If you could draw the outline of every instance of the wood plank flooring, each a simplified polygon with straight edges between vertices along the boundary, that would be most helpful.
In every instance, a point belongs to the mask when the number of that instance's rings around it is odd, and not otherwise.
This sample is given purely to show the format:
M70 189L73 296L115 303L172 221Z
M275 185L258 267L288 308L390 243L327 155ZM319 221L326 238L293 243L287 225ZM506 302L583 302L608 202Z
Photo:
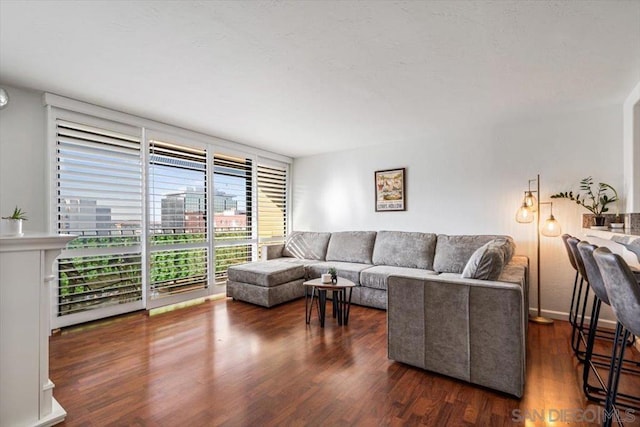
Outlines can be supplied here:
M66 329L52 336L50 342L50 376L55 385L54 396L68 412L65 426L259 426L348 425L509 426L513 425L542 426L550 425L595 426L599 406L587 402L581 392L582 367L572 355L569 342L571 331L567 322L557 322L552 326L529 324L527 384L524 397L520 399L387 360L386 311L353 306L348 327L341 327L328 316L325 328L321 330L315 312L310 326L304 323L304 299L267 309L240 302L224 299L152 316L140 312ZM640 379L624 377L624 389L640 392ZM640 413L635 420L624 425L640 425ZM640 359L635 349L632 356Z

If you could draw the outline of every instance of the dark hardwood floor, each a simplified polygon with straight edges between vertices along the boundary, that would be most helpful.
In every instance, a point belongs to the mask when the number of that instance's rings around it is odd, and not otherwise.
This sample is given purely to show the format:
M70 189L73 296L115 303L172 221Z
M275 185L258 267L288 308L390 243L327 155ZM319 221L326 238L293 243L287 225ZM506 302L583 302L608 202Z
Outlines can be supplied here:
M140 312L62 330L51 337L50 377L56 385L54 395L68 413L65 426L202 426L351 425L508 426L515 425L538 426L553 425L596 426L600 406L586 402L581 391L582 367L572 355L569 342L570 330L568 323L556 321L552 326L529 324L527 384L524 398L519 399L391 361L386 356L386 311L353 306L349 326L340 328L330 317L322 330L315 315L310 325L304 323L304 299L269 309L231 300L207 301L199 305L151 316ZM623 388L640 393L640 378L625 376ZM624 425L640 425L640 413L634 419ZM633 349L632 356L639 360L638 352Z

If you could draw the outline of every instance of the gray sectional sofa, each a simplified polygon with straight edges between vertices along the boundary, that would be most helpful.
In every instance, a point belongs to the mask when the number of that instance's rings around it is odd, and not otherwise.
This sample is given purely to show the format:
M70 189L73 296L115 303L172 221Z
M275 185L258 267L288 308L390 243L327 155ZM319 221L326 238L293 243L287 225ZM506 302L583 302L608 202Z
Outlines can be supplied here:
M332 233L312 232L294 232L284 244L264 247L262 261L230 267L228 271L227 295L232 298L268 307L304 296L303 282L327 272L330 267L336 268L338 275L358 284L353 290L352 303L388 310L388 354L391 359L508 393L519 397L523 394L528 303L528 258L513 255L515 246L511 237L492 235L453 236L413 232L383 231L349 231Z

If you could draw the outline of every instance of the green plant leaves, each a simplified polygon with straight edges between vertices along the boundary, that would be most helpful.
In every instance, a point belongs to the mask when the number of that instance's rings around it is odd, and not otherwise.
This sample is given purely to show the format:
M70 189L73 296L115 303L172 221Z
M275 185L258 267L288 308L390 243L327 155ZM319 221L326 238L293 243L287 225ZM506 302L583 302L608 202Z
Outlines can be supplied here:
M579 193L574 196L572 191L566 192L560 192L551 196L551 198L565 198L571 200L584 207L595 215L599 215L608 211L607 205L619 201L616 190L610 185L602 182L598 183L598 191L594 194L592 187L594 185L593 178L590 176L580 181L580 189L587 194L581 194ZM612 196L606 193L609 191L612 192Z
M11 216L1 218L5 219L22 220L26 221L28 219L26 215L26 213L16 206Z

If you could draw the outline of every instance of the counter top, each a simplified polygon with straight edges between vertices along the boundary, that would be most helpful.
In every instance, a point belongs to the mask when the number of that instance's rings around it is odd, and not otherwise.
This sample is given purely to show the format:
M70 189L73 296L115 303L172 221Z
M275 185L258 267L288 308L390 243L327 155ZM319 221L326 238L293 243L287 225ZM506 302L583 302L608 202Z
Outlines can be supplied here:
M636 256L638 262L640 263L640 232L626 232L623 230L601 230L585 229L584 233L587 239L590 237L606 240L616 243L624 247L624 250L631 252Z

